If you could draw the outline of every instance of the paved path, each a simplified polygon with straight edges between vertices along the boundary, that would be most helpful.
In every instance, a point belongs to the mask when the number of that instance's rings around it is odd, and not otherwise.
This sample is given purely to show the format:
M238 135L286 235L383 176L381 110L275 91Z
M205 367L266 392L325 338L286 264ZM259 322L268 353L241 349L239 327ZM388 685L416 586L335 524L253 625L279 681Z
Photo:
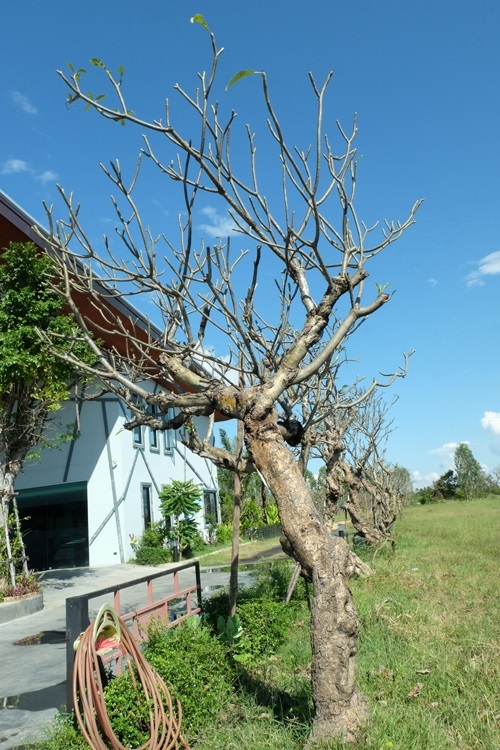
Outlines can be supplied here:
M66 703L66 637L65 602L66 598L117 585L159 572L160 568L125 564L106 567L48 571L43 578L44 610L0 626L0 750L13 750L42 737L55 716ZM131 611L145 603L145 584L127 589L122 593L122 611ZM202 585L207 593L227 584L229 573L215 570L201 572ZM91 621L104 601L112 602L111 596L93 600L89 611ZM155 598L171 590L171 583L155 586ZM241 585L251 580L251 572L240 573ZM18 645L24 639L36 641L31 645ZM182 577L180 586L189 585ZM176 566L167 564L165 570Z

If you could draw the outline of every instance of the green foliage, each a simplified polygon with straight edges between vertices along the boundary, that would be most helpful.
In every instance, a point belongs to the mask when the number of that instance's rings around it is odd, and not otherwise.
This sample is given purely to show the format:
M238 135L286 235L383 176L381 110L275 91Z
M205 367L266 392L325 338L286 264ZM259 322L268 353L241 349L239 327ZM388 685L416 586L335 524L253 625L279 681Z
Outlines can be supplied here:
M304 594L304 589L299 584L296 597L292 603L285 604L283 598L290 579L291 569L289 563L273 565L271 569L265 566L265 572L258 579L254 586L241 589L238 593L237 619L233 621L227 615L229 600L228 591L221 591L210 597L204 604L204 611L207 623L220 634L223 641L232 644L231 654L235 661L247 666L255 663L264 656L271 656L284 641L295 616L295 602ZM231 638L233 631L236 635Z
M104 690L107 714L114 732L121 743L127 747L138 747L149 740L150 732L150 700L147 699L140 681L136 675L132 678L128 671L111 680Z
M218 543L223 544L227 543L232 541L233 527L231 522L226 522L220 524L217 529L217 539Z
M284 641L294 618L294 611L292 606L287 606L283 602L264 597L254 599L250 598L246 601L241 602L238 606L238 613L243 633L237 644L236 660L246 664L254 662L264 655L269 656L275 653L277 649Z
M274 502L268 504L265 510L265 519L266 525L275 525L280 523L278 508L276 503Z
M251 499L244 503L241 509L240 524L242 531L246 532L251 528L256 529L263 525L262 520L262 509L255 500Z
M51 415L59 409L61 402L68 398L71 381L75 379L74 368L52 353L38 332L49 337L56 336L60 352L69 350L89 364L95 358L88 347L72 339L74 320L63 312L63 300L49 285L56 275L52 260L32 243L10 243L8 247L2 249L0 267L0 454L2 458L0 477L5 478L5 465L16 466L18 474L29 451L37 446L53 445L55 441L44 438L44 431L51 420ZM16 571L25 561L24 547L16 518L10 517L8 530ZM0 540L0 577L7 562L5 538ZM3 493L1 515L7 515L10 497ZM10 582L15 583L12 569Z
M54 274L52 259L39 251L33 243L10 243L8 248L2 250L2 262L0 266L0 403L11 395L14 388L20 388L33 399L44 404L49 411L59 408L60 402L68 397L68 383L74 375L73 368L49 352L46 345L41 341L36 329L62 337L71 336L74 325L72 318L63 314L63 301L47 284ZM59 346L63 350L72 346L77 350L77 356L83 355L86 361L91 361L93 356L86 347L75 342L65 342L63 337Z
M234 502L234 472L228 469L218 468L217 472L219 488L219 493L221 500L221 514L223 522L232 522ZM256 472L251 474L246 474L242 476L242 505L251 500L261 507L260 512L262 516L262 481ZM220 429L220 439L222 447L227 451L234 454L236 453L236 438L230 438L224 429ZM262 524L262 518L255 524L249 524L256 527Z
M469 500L478 497L481 493L483 489L482 471L479 463L475 458L471 450L465 443L461 443L455 450L454 458L458 487L464 494L465 499Z
M439 477L433 484L434 495L440 494L441 499L450 499L455 497L458 486L458 479L453 470L449 470Z
M225 647L211 631L201 625L198 619L193 617L178 626L168 629L162 628L157 624L151 627L149 634L149 640L145 648L145 656L151 665L167 683L173 696L180 699L182 706L182 728L192 735L200 732L206 723L215 721L233 696L232 673L227 661Z
M201 504L202 489L191 480L185 481L173 480L170 485L165 486L159 494L160 506L165 519L175 518L174 526L169 532L169 539L177 541L181 558L183 550L192 549L196 544L199 536L196 522L193 516L200 510Z
M168 530L164 522L154 522L144 530L135 549L135 563L143 565L160 565L172 561L172 551L164 547L168 534Z
M249 70L241 70L232 77L227 85L225 89L226 91L233 85L242 79L248 76L256 74L259 71Z
M163 547L153 546L147 546L142 544L137 547L134 560L137 564L154 566L164 564L172 561L172 551Z
M164 522L153 522L145 529L140 539L139 544L149 547L163 547L165 539L167 538L168 530Z
M210 30L202 14L195 14L195 16L191 17L190 22L192 23L196 23L200 25L209 32Z
M159 495L161 510L165 518L173 516L177 519L182 515L193 515L199 511L201 506L201 497L202 491L200 486L195 484L192 480L184 481L173 480L170 485L165 486L162 490Z
M236 613L235 615L231 615L226 618L221 615L218 616L217 621L217 632L220 640L224 643L233 645L240 639L243 633L239 616Z
M15 514L13 512L9 514L7 521L7 529L12 530L9 534L11 556L17 571L22 565L22 559L24 551L24 547L22 541L22 536L17 533L17 527ZM2 524L0 527L0 581L9 579L9 570L8 557L7 542L5 534L5 528ZM6 588L3 588L3 596L11 595L6 593Z

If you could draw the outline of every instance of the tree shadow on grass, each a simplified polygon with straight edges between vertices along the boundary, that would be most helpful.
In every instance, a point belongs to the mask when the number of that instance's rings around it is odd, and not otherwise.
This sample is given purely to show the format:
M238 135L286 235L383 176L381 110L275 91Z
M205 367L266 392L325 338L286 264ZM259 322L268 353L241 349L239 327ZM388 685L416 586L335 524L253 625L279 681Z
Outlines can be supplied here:
M238 664L237 671L239 689L253 699L256 704L263 706L272 710L275 720L284 724L297 723L308 726L312 724L314 712L309 685L301 681L297 681L292 692L282 690L251 674L247 669Z

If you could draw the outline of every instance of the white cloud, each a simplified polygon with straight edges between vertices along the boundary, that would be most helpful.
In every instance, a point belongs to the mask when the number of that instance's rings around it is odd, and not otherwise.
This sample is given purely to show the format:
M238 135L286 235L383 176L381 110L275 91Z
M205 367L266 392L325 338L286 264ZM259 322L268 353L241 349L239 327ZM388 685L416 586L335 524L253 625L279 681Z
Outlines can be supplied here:
M51 170L47 170L42 173L35 175L35 179L43 184L57 180L58 174Z
M29 163L21 159L14 159L9 159L2 164L1 174L5 175L24 174L29 174L34 179L44 185L57 179L58 174L51 170L46 170L38 174Z
M432 287L437 286L438 282L435 278L430 278L426 280L428 281L428 282Z
M426 475L422 475L417 469L411 473L412 480L417 488L425 487L431 484L439 478L439 474L435 472L431 472Z
M9 159L2 165L2 169L1 173L5 175L24 173L32 173L32 169L26 161L19 159Z
M28 114L37 114L38 112L37 108L32 104L26 96L17 91L12 91L11 93L12 99L15 105L19 107L22 111Z
M481 286L485 285L484 276L500 275L500 251L496 251L482 258L478 263L478 268L466 277L468 287Z
M458 446L461 444L456 442L450 442L452 443L445 444L439 448L433 449L429 452L433 454L444 456L454 452ZM468 441L462 441L463 443L468 444Z
M201 210L202 214L208 217L210 223L200 225L200 229L210 235L211 237L224 239L228 236L236 234L237 232L234 222L228 215L221 215L212 207L206 207Z
M481 424L483 428L497 435L500 435L500 412L486 411L483 416L481 420Z
M460 444L470 445L469 441L452 442L445 444L441 447L430 450L429 454L438 456L440 460L439 463L439 467L442 471L441 473L454 467L454 455L456 450Z

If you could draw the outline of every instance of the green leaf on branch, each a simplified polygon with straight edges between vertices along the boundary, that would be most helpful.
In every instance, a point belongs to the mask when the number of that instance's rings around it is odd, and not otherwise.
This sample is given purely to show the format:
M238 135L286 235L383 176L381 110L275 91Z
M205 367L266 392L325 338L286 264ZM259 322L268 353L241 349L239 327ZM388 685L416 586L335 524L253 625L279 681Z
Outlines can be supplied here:
M100 59L96 58L92 58L91 57L90 62L93 66L98 67L105 68L105 66L103 62Z
M387 283L383 285L379 284L376 282L375 281L377 289L377 293L380 294L389 286L390 282Z
M191 23L197 23L207 30L209 33L210 31L209 27L204 18L202 14L195 14L190 20Z
M125 69L123 65L122 64L119 68L119 72L120 78L122 78L124 74Z
M227 91L232 85L236 83L243 78L258 73L258 71L250 70L241 70L231 78L225 89Z

